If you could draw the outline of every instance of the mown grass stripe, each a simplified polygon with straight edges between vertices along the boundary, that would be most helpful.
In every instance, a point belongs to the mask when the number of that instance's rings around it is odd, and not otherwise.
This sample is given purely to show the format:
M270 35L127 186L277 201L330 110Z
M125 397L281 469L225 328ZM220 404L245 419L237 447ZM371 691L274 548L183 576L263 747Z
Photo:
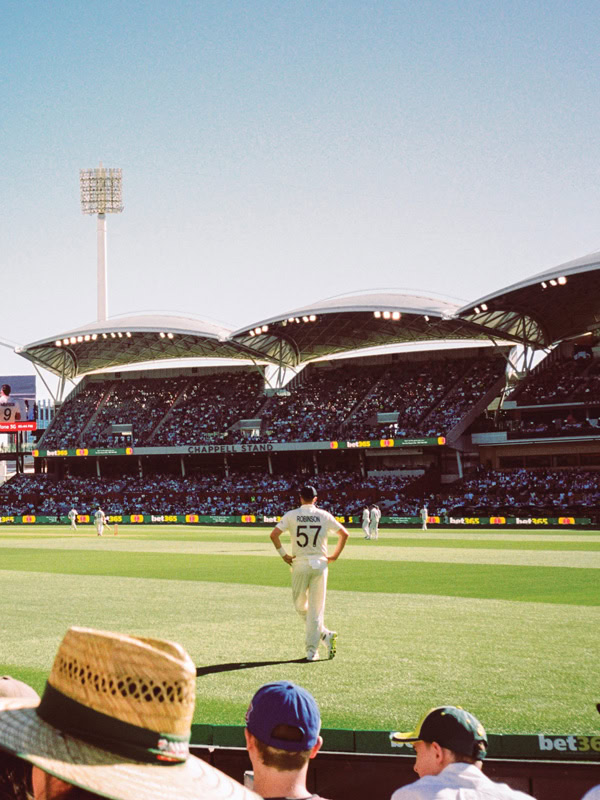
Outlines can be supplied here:
M486 550L497 550L600 552L600 539L587 541L566 541L510 539L496 539L491 535L485 538L394 538L382 537L376 542L366 542L352 537L348 542L347 547L374 550L379 547L408 548L424 548ZM231 544L244 545L255 544L272 545L266 535L232 534L221 535L198 535L188 537L169 535L168 540L174 543L181 542ZM95 535L68 538L64 536L40 539L38 543L29 537L21 540L25 547L29 547L37 543L51 549L53 541L62 548L75 547L86 547L90 539L96 542ZM160 538L151 535L142 537L122 536L114 538L115 542L123 541L150 542L156 541L165 542L165 537ZM1 537L0 542L0 553L6 548L14 545L14 537Z
M585 568L539 567L474 564L460 564L342 559L334 564L330 571L330 588L343 591L354 591L421 594L476 598L500 599L594 606L600 605L600 594L597 588L598 570ZM249 584L280 587L289 585L289 571L278 557L211 555L194 555L165 553L60 551L41 549L20 549L2 548L0 569L59 574L96 575Z

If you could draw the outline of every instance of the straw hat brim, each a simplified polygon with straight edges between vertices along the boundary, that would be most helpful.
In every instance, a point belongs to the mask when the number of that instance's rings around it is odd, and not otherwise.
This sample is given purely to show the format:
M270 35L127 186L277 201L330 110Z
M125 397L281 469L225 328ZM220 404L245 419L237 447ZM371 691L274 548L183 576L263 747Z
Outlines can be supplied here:
M14 754L47 772L71 784L114 800L252 800L259 797L209 764L191 755L185 763L164 765L138 762L118 756L63 733L44 722L35 711L36 701L20 698L0 701L0 748Z

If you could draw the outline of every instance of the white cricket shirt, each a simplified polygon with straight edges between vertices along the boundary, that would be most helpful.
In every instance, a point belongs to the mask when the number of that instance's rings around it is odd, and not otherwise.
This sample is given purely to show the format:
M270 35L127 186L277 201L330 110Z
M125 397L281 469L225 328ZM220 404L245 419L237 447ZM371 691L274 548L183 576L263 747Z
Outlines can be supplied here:
M523 792L511 789L507 784L493 782L475 765L462 763L451 763L435 776L428 775L395 791L391 796L391 800L532 800L532 796Z
M0 395L0 421L5 423L9 422L22 421L26 420L25 410L20 400L16 400L5 395Z
M292 545L292 556L299 557L327 557L327 533L334 533L340 529L341 525L332 514L311 504L287 512L276 525L282 532L289 531Z

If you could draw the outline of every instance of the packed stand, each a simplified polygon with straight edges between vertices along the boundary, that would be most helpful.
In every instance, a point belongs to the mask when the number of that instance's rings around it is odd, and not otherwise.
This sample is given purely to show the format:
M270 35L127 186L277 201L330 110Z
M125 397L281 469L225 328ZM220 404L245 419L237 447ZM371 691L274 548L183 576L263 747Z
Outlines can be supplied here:
M235 372L208 375L190 382L186 387L166 418L147 443L152 445L177 446L205 442L223 442L232 441L235 437L229 429L241 419L253 418L265 402L263 377L257 372Z
M164 416L189 379L184 377L169 379L136 379L116 382L89 428L85 429L80 440L82 446L90 448L111 447L142 444ZM111 431L112 425L131 425L133 437Z
M596 509L600 504L600 472L580 469L564 469L560 470L515 468L504 470L481 470L473 477L464 479L459 483L452 484L447 494L432 497L430 507L437 509L436 513L460 514L520 516L533 515L545 516L566 513L575 516L588 516L596 514Z
M344 428L344 435L348 438L404 438L424 435L420 422L442 399L457 382L467 368L468 360L437 362L396 364L388 370L365 401L352 417ZM393 423L379 424L373 421L378 413L398 413L398 420Z
M547 438L565 436L600 436L600 421L597 417L589 418L575 410L575 413L530 416L520 419L507 415L495 415L481 418L472 430L477 433L486 432L506 431L509 439L534 438Z
M40 445L45 449L51 450L73 448L77 446L82 432L98 406L109 385L103 382L94 382L89 384L75 396L64 403L41 440Z
M481 359L471 363L467 373L460 381L453 391L448 395L444 399L423 421L423 427L428 430L428 435L440 435L450 432L466 414L486 393L503 374L506 366L504 360L499 358Z
M315 369L307 373L306 380L295 387L288 397L274 396L262 416L263 422L259 441L325 441L339 438L344 421L378 381L382 371L381 366L351 366L346 365L331 370Z
M595 358L592 362L573 359L556 361L545 369L540 369L516 387L509 399L516 401L518 406L545 404L553 404L570 402L585 402L597 399L597 393L600 388L600 363Z
M294 474L274 476L268 474L240 473L226 477L221 473L203 473L184 478L172 475L152 475L142 478L129 476L118 478L66 477L58 481L47 475L18 475L0 487L0 512L4 515L35 514L41 516L65 516L72 507L82 514L89 513L101 506L107 515L131 513L225 515L253 514L270 516L282 514L297 502L297 488L306 477ZM319 489L319 504L334 514L359 514L365 504L377 502L382 506L403 503L404 492L415 479L412 475L386 474L363 478L356 472L332 472L310 477Z
M489 359L455 359L422 363L397 364L390 368L344 428L344 437L349 438L408 438L443 435L451 430L502 374L505 368L504 361L499 358ZM375 422L377 413L398 413L398 421L383 424Z

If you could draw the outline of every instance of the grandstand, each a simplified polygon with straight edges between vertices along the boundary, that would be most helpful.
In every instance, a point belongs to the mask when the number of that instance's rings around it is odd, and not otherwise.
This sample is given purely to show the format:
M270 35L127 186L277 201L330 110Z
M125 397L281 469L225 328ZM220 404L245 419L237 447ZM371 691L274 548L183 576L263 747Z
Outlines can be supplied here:
M600 265L596 254L541 274L463 307L430 297L376 293L335 298L268 318L236 332L201 320L171 316L129 316L93 323L16 349L23 356L74 385L65 399L57 397L56 414L35 447L35 476L18 476L0 492L3 513L62 517L71 503L90 508L104 497L110 513L189 514L253 515L257 519L276 516L289 502L296 481L309 476L327 491L322 501L338 515L356 515L362 503L378 501L389 517L413 517L424 500L441 522L459 514L568 514L579 518L596 505L596 471L600 466L600 401L595 400L600 382L595 305ZM525 365L515 380L514 346L546 348L550 354L532 371ZM542 496L520 471L534 469L549 483ZM500 492L503 470L516 477L506 493ZM222 366L205 366L205 358L220 358ZM563 481L556 479L562 469L573 473ZM174 358L194 365L171 367Z

